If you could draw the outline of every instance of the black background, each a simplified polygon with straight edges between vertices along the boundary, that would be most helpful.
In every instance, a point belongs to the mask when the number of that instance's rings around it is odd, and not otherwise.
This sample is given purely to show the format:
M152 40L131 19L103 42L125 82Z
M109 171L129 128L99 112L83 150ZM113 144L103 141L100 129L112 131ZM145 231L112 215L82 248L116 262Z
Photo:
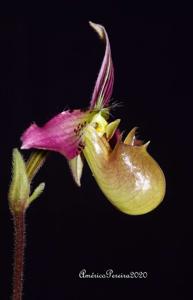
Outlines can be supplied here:
M89 20L104 25L109 35L115 69L115 81L113 99L124 104L114 112L115 118L121 117L121 129L128 131L135 126L139 126L140 138L151 141L149 151L162 167L166 176L167 184L167 192L163 203L155 210L147 215L135 217L125 215L116 210L105 198L97 186L87 166L85 166L80 190L73 182L65 158L55 152L50 155L45 165L36 177L34 185L42 181L46 182L45 192L29 209L26 216L27 230L27 240L25 266L24 299L28 300L51 299L191 299L192 291L192 185L192 108L191 104L193 95L193 23L191 15L158 13L152 13L147 9L137 14L132 13L130 8L118 2L109 4L90 3L88 7L80 3L50 7L42 7L23 13L17 10L0 18L0 97L1 101L0 193L0 264L2 300L10 299L11 291L12 259L13 247L12 222L7 203L7 191L11 176L11 155L13 147L20 147L20 135L34 121L41 125L66 108L84 108L88 106L96 78L104 52L104 46L88 24ZM79 273L83 268L89 273L103 273L108 269L113 269L114 273L127 273L133 271L148 271L148 279L79 279ZM28 156L29 152L25 150L24 155Z

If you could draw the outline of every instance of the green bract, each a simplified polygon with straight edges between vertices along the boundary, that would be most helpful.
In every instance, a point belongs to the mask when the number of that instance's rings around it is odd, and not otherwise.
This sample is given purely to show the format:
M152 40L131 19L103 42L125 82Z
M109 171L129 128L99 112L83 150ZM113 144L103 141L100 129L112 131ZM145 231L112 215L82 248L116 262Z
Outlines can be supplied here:
M18 150L14 148L13 153L12 179L10 186L8 197L9 201L10 211L14 213L26 210L29 205L43 192L46 183L40 183L35 189L31 195L30 188L31 182L33 178L43 163L44 162L46 153L43 153L43 151L38 151L30 156L29 160L25 163L24 159Z

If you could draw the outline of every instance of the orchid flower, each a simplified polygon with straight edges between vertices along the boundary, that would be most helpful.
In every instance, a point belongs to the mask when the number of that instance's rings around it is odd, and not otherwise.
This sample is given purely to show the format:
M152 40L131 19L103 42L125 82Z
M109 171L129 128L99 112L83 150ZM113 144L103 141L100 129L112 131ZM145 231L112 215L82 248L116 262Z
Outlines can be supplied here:
M135 138L136 128L132 129L128 134L126 138L122 142L122 135L118 128L121 119L109 122L110 110L110 102L113 89L114 77L114 70L112 61L110 44L105 28L101 25L89 22L91 26L105 43L105 53L91 99L89 108L84 111L77 109L73 111L64 111L57 115L49 121L42 127L32 124L23 134L21 138L22 142L22 149L27 149L34 148L55 151L61 153L68 160L71 171L76 183L80 185L84 156L100 188L110 202L122 212L132 215L138 215L146 213L157 207L163 199L165 192L165 178L161 169L155 160L148 154L147 149L149 142L145 144Z

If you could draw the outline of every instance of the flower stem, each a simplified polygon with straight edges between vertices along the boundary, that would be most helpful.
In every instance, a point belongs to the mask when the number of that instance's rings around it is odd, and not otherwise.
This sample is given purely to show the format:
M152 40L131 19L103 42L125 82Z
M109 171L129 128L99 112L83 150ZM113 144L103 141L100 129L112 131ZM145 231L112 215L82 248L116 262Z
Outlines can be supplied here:
M20 300L22 299L23 285L23 279L24 259L25 238L25 210L23 211L17 212L13 212L14 230L14 259L13 280L13 293L12 300Z

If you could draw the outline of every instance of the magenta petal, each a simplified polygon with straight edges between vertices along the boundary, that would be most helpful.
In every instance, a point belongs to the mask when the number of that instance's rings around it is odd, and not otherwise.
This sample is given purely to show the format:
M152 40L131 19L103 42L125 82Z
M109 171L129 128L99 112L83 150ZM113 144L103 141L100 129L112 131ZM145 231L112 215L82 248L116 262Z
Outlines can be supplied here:
M91 109L95 108L100 109L108 105L109 102L112 94L114 81L114 71L111 54L111 50L109 41L107 33L105 29L102 25L96 24L92 22L89 22L90 24L98 34L100 38L104 40L106 44L106 48L105 53L103 60L97 80L95 85L90 104Z
M68 159L72 159L81 152L83 146L81 140L81 136L86 125L89 116L89 112L83 112L79 110L71 111L65 111L57 115L49 121L42 127L38 127L36 124L32 124L23 134L21 138L22 144L21 149L27 149L34 148L48 150L56 151L64 155Z

